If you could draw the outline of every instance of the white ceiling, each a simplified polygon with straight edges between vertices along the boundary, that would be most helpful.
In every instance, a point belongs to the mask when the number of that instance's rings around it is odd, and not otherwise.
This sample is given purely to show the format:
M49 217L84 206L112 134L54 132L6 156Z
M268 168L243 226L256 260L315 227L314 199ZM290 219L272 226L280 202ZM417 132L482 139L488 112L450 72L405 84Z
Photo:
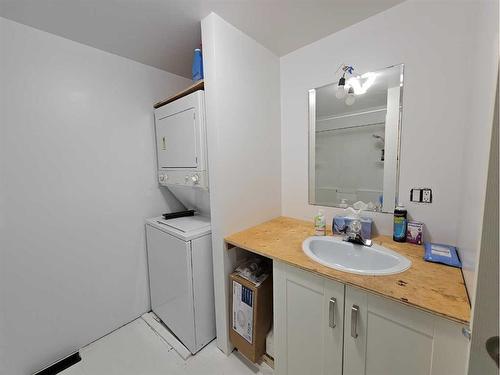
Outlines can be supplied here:
M192 50L200 45L200 20L213 11L244 32L252 37L277 55L281 56L402 2L402 0L191 0L0 0L0 16L58 35L180 75L190 78L191 72Z

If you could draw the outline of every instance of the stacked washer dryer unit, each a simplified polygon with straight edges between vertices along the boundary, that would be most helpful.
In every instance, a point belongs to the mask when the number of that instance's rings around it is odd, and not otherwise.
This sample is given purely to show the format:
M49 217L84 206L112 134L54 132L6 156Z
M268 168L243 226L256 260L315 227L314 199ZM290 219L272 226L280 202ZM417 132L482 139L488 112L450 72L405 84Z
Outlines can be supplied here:
M204 110L204 91L196 91L155 110L155 122L158 170L158 180L161 186L167 187L187 209L196 210L196 215L165 220L162 216L146 220L146 228L148 259L152 310L184 345L194 354L216 337L212 257L207 157L206 132Z

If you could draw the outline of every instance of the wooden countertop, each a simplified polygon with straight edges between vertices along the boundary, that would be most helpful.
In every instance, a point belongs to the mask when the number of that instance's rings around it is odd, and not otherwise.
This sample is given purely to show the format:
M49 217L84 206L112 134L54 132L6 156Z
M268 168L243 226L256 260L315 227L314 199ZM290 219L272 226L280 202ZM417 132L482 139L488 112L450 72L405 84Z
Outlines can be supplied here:
M462 273L460 269L434 263L423 261L424 250L422 246L405 243L398 243L386 236L380 236L373 239L374 242L391 249L407 257L413 262L408 270L398 274L385 276L366 276L348 273L329 268L318 263L309 258L302 250L302 241L308 237L314 235L313 223L285 217L279 217L238 233L226 237L225 241L229 244L291 265L340 282L357 287L443 317L462 323L468 323L470 319L470 307Z

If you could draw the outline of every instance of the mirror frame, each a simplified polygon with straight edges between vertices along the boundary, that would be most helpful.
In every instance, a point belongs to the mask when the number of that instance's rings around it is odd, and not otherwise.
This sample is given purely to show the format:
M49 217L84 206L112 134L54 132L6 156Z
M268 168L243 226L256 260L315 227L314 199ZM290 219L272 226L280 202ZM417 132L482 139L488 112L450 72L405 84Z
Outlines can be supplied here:
M308 117L309 121L308 142L308 200L308 205L321 206L315 202L316 186L316 175L315 171L316 157L315 153L316 147L316 90L336 83L334 82L308 90L308 108L309 112ZM400 163L401 165L401 139L402 127L403 105L404 71L405 64L401 63L374 70L374 72L382 70L398 67L400 68L400 79L399 112L397 133L396 158L396 177L395 196L394 209L399 201ZM392 214L393 212L384 211L366 211L370 212L388 213ZM343 208L336 204L331 204L333 205L323 207L328 207Z

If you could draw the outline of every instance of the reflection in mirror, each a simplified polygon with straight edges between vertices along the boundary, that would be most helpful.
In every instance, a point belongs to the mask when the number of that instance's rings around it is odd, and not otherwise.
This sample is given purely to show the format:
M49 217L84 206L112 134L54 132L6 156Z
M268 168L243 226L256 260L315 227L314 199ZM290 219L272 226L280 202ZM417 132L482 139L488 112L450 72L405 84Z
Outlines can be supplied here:
M309 90L309 204L342 207L352 206L358 209L389 212L394 210L397 197L399 170L399 144L401 124L403 82L403 64L381 70L346 79L345 87L346 95L339 95L337 82L314 89Z

